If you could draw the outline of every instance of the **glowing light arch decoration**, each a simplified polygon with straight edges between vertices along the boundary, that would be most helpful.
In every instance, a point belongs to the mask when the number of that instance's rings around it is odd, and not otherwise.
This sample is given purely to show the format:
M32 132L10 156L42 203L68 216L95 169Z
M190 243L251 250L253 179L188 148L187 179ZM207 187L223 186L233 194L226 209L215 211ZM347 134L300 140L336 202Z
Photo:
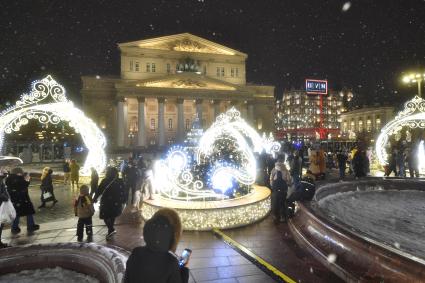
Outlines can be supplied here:
M30 93L22 95L20 100L17 101L15 105L7 109L0 114L0 151L3 146L5 134L20 131L21 127L28 124L29 120L34 119L38 120L42 124L57 124L62 121L68 122L70 127L74 128L75 131L81 135L84 142L89 151L85 163L81 170L81 174L88 174L91 167L93 167L99 172L103 171L106 165L106 156L104 150L106 144L106 140L102 132L92 120L85 116L81 110L75 107L71 101L67 99L64 87L58 83L49 75L44 78L33 82Z
M380 164L383 165L388 165L388 155L386 149L387 144L390 136L400 131L403 127L407 127L412 129L417 128L425 129L425 100L417 96L414 97L414 98L406 102L405 105L404 110L400 111L394 119L385 125L382 129L375 146L377 156ZM425 157L421 157L420 160Z
M236 148L244 160L244 164L235 164L219 161L215 163L209 173L209 177L208 184L204 184L204 180L197 180L191 171L192 167L190 158L186 148L178 146L172 147L168 152L166 158L157 161L154 166L155 181L155 185L164 197L176 200L202 200L209 199L222 200L227 198L224 193L230 187L232 183L236 181L244 185L253 185L256 179L256 160L253 152L261 153L263 151L269 153L278 152L280 149L280 144L274 141L272 137L261 136L241 118L239 111L233 107L225 113L220 114L216 119L216 121L200 138L193 162L200 164L206 159L214 153L214 142L227 136L235 142Z

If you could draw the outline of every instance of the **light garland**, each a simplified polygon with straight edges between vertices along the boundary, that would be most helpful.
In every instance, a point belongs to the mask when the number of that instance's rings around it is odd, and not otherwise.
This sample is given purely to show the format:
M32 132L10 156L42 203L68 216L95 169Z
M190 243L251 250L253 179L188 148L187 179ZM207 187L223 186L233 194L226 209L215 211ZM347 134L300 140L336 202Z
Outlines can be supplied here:
M0 114L0 151L3 146L5 134L20 131L21 127L28 124L29 120L36 119L43 124L57 124L62 121L68 122L70 127L74 128L76 133L80 133L85 144L89 151L85 163L81 170L82 175L89 174L91 166L99 172L103 171L106 165L106 156L104 150L106 143L106 139L101 131L92 120L86 117L82 111L74 106L72 102L67 99L65 90L62 85L58 84L49 74L47 77L33 82L30 94L23 94L13 107L8 108ZM45 103L50 97L53 102Z
M161 207L170 207L175 209L178 213L182 221L183 230L210 230L214 228L225 229L238 227L248 225L256 222L266 217L270 210L271 205L270 194L270 190L264 187L254 187L254 192L247 197L235 200L225 200L218 204L217 201L201 202L183 202L175 201L171 203L165 199L163 203L161 200L145 201L142 210L142 217L149 220Z
M197 164L191 164L191 159L187 148L181 147L172 147L167 154L167 158L157 161L154 166L155 178L155 184L159 190L165 197L178 200L208 200L213 199L220 200L228 198L225 194L227 190L231 188L231 184L238 182L240 184L250 186L256 181L256 160L253 152L260 153L264 151L270 153L275 152L280 150L280 144L274 141L272 136L261 138L259 134L240 117L240 112L233 107L225 113L218 116L215 123L203 134L195 151L193 161ZM193 171L194 166L208 163L216 150L216 141L227 141L234 144L235 153L240 157L239 164L235 164L221 160L214 160L214 163L208 173L208 184L204 184L204 180L199 180L194 176Z
M395 118L384 126L381 130L381 132L377 139L375 147L377 156L380 164L383 165L388 165L388 154L386 149L388 142L390 136L397 133L404 127L425 129L425 100L417 96L414 97L414 98L406 102L404 110L400 111ZM423 156L418 156L418 161L424 158Z

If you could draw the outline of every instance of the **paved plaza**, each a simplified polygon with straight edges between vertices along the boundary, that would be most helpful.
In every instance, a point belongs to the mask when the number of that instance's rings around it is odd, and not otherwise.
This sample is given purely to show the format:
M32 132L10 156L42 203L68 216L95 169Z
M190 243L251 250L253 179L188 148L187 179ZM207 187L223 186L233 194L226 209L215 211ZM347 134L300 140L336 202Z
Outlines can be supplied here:
M293 239L286 223L274 225L269 217L258 223L250 226L221 231L265 261L296 282L340 282L340 280L314 259L299 248ZM240 254L237 248L231 246L211 232L184 232L183 237L177 252L181 253L183 248L191 248L193 252L190 263L191 277L190 282L274 282L279 278L271 276L263 266L252 263L253 259ZM26 230L17 235L11 235L9 227L4 229L3 240L15 246L38 243L76 242L76 223L77 219L74 215L72 203L77 191L70 186L55 181L55 194L59 202L53 208L50 203L44 209L36 209L35 219L37 223L41 225L41 229L30 235L26 234ZM144 244L142 234L143 222L139 214L125 212L117 221L117 233L112 241L105 242L106 227L97 212L93 218L94 228L94 242L105 245L117 246L130 251L135 247ZM33 178L30 189L30 195L35 207L40 206L40 194L39 181ZM26 220L22 219L22 227Z

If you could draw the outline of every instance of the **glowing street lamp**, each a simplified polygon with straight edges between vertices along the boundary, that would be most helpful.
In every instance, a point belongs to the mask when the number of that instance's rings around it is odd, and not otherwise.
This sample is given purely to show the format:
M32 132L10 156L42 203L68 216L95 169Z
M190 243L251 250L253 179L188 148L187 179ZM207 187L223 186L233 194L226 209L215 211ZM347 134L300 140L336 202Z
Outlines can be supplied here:
M403 83L407 84L416 83L417 83L418 87L418 96L421 97L421 85L423 80L425 80L425 73L410 73L412 74L405 75L402 79Z

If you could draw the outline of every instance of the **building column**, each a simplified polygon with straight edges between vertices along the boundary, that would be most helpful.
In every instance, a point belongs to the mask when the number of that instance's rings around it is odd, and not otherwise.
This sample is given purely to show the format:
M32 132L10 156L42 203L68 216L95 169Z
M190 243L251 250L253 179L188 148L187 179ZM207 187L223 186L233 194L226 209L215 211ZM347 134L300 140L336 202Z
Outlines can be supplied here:
M220 113L220 107L221 101L219 100L214 100L214 123L215 121L215 120Z
M140 147L146 147L147 145L146 139L146 135L145 118L146 120L145 114L146 116L145 109L145 98L143 97L139 97L137 98L138 102L138 128L137 145Z
M124 147L126 130L127 124L126 126L125 115L125 98L120 98L117 102L117 146L120 147Z
M255 124L254 107L254 102L252 101L248 101L247 109L248 113L247 115L248 117L248 122L252 124L250 125L254 125Z
M177 98L177 141L179 142L183 142L184 140L185 133L184 124L184 107L183 102L184 104L184 99L179 98L178 100Z
M203 124L202 122L203 118L202 107L203 100L201 99L197 99L196 102L196 115L199 120L199 124L201 128L203 128Z
M164 105L165 99L163 98L158 98L158 122L159 140L159 146L164 146L165 144L165 133L164 116L165 108L164 110Z

